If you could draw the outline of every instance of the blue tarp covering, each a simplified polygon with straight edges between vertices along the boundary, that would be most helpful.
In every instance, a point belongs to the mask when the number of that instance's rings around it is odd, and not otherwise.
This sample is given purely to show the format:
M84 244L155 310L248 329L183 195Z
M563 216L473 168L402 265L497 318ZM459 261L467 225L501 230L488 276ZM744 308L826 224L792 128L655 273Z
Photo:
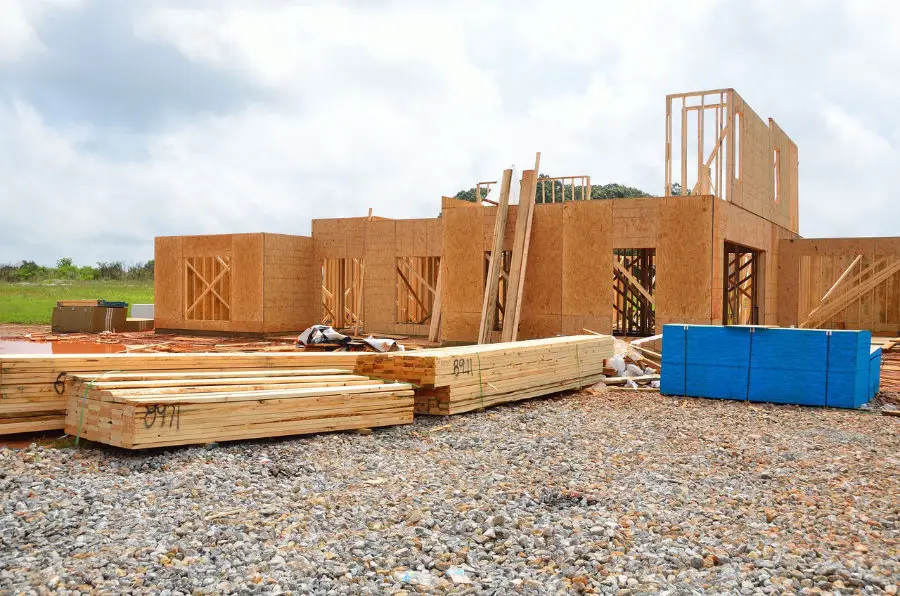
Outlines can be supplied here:
M668 395L732 399L764 402L856 408L870 400L877 392L877 375L880 370L880 352L870 351L871 335L869 331L837 331L739 326L665 325L663 331L661 393Z

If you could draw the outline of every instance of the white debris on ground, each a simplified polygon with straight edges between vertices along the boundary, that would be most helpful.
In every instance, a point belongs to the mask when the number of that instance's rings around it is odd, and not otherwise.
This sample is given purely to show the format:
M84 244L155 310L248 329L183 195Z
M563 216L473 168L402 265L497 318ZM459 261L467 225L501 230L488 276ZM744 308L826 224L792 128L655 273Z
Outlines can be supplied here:
M652 393L595 393L532 401L453 418L420 418L415 425L374 431L134 453L100 447L0 449L0 592L212 594L216 593L378 594L427 592L508 593L795 593L846 592L896 593L900 563L900 455L897 419L854 411L759 405L711 400L675 400Z

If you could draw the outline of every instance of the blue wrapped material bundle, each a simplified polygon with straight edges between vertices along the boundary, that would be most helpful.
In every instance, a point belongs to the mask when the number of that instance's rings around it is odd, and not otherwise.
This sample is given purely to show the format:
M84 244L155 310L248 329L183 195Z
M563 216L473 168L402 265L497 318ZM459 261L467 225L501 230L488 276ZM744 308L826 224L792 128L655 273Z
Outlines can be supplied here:
M671 395L746 400L750 401L855 408L865 403L874 395L871 377L873 365L880 369L880 355L870 354L871 334L867 331L832 331L740 326L667 325L663 329L661 393Z

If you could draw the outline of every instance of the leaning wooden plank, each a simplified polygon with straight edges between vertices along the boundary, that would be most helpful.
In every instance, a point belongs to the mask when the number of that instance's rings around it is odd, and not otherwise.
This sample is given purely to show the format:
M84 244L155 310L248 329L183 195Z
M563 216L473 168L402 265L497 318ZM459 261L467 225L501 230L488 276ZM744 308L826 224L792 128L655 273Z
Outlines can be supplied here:
M500 276L503 258L503 244L505 233L512 176L512 170L508 169L503 172L493 234L492 245L481 313L478 342L480 344L490 343L490 338L494 328Z
M525 273L532 225L537 179L537 170L525 170L522 176L519 202L516 219L516 226L505 308L504 322L501 337L503 342L516 341L523 297Z
M432 307L432 311L428 337L430 342L440 342L442 295L442 274L439 267L434 298ZM441 263L441 268L444 266Z

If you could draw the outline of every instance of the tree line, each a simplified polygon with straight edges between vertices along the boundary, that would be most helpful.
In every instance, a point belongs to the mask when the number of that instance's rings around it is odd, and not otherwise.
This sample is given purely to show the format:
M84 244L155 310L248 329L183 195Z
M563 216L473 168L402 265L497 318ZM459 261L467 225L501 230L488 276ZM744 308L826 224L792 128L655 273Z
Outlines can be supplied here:
M548 174L540 174L536 198L536 203L540 203L561 202L575 200L583 200L583 189L580 185L565 184L560 180L549 182L540 182L541 179L550 178ZM652 195L637 188L615 183L591 185L588 199L608 199L619 198L648 197ZM457 193L454 198L472 202L476 202L476 191L474 187L467 190L462 190ZM482 190L482 199L485 198L486 191Z
M33 261L22 261L16 264L0 264L0 281L11 282L29 282L55 280L89 281L93 280L112 281L152 281L154 276L154 260L132 264L127 264L121 261L105 262L99 262L94 266L76 266L71 258L61 258L57 262L55 267L48 267L39 265Z

